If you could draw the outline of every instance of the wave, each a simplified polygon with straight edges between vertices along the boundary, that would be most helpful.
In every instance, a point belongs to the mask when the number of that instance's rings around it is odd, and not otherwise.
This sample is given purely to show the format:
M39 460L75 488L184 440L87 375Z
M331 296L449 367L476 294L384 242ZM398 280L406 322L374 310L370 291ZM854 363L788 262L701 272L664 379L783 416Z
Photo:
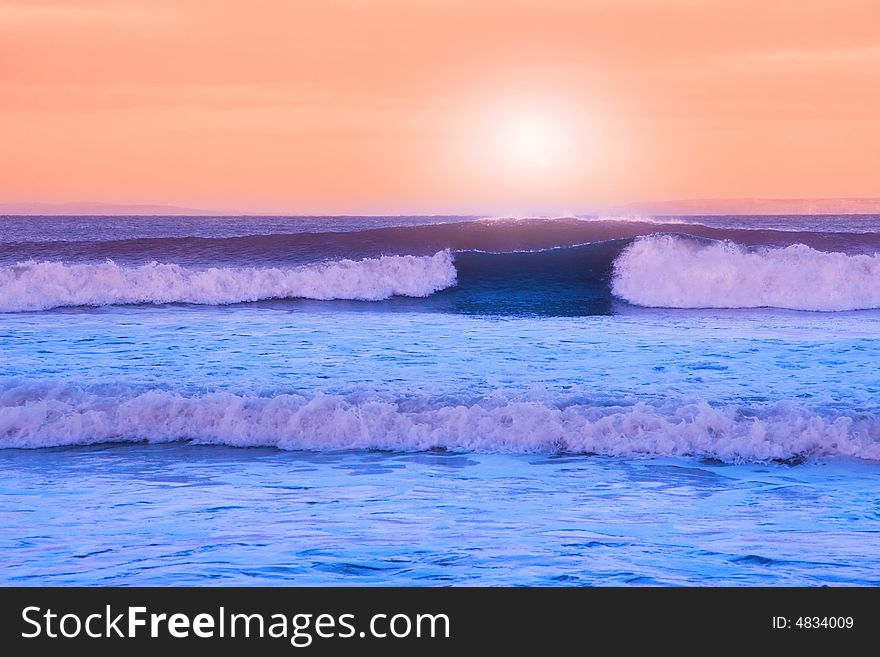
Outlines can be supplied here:
M0 267L0 312L41 310L65 306L182 303L218 305L276 299L296 299L380 301L421 311L487 315L578 316L615 313L623 301L635 306L674 308L749 308L770 307L810 311L843 311L880 308L880 254L821 251L800 242L779 247L743 245L684 233L656 233L631 239L618 238L570 246L500 252L445 249L428 254L384 255L356 260L343 259L293 266L188 266L178 262L137 264L106 262L28 261Z
M637 239L615 259L612 291L618 297L639 306L677 308L748 308L767 307L819 311L839 311L880 308L880 254L848 254L818 251L800 243L781 248L749 249L731 242L709 242L667 235Z
M140 392L79 389L71 386L21 383L0 391L0 448L32 448L118 442L163 442L176 441L244 447L275 447L288 450L384 450L408 452L432 450L493 453L590 454L617 456L692 456L714 458L729 462L800 461L808 458L841 457L880 460L880 418L867 414L828 416L792 403L779 403L762 409L692 403L656 407L642 403L618 407L579 405L555 406L546 402L512 400L435 406L324 395L310 397L288 394L265 397L216 392L193 396L162 390Z
M327 260L376 258L385 255L430 255L443 250L499 253L542 250L615 240L628 240L660 233L684 233L697 237L752 246L782 247L799 243L821 250L851 253L869 253L880 250L880 233L836 233L755 228L750 229L712 226L672 219L616 218L603 217L589 220L574 218L540 219L530 218L469 221L456 223L375 228L342 232L334 231L215 237L146 237L122 239L22 242L0 241L0 264L12 264L23 259L94 263L110 259L120 264L139 265L149 261L170 262L190 267L225 266L266 266L287 267L305 265Z
M110 261L98 264L69 264L61 262L26 262L0 267L0 311L32 311L67 306L97 306L118 304L165 303L226 304L280 298L380 300L397 295L423 297L455 284L456 274L451 253L442 251L430 256L386 256L358 261L344 260L294 268L224 268L190 269L177 264L150 263L138 266L126 266Z

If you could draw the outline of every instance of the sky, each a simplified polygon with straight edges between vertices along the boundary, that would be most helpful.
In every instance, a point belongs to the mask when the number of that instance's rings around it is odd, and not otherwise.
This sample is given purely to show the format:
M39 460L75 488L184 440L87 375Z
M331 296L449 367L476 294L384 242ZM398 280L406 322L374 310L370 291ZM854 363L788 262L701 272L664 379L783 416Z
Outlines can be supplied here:
M314 213L439 213L580 212L610 204L685 198L880 197L880 1L867 0L0 0L0 202L80 202L169 204L223 211Z

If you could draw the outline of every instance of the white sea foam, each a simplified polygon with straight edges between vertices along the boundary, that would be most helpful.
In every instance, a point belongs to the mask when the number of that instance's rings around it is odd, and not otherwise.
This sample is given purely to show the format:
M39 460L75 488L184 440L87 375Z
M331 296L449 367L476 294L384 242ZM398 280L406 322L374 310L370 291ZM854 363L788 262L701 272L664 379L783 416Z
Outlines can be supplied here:
M449 451L500 453L591 453L620 456L662 455L711 457L733 462L840 456L880 461L880 419L874 416L828 416L790 402L760 408L716 407L703 403L684 403L660 408L641 403L623 407L576 405L556 407L550 402L511 400L458 405L430 405L415 407L381 399L368 400L329 395L309 397L286 394L266 397L217 392L191 396L169 391L95 391L60 385L21 383L0 390L0 447L29 448L122 441L166 442L180 440L235 446L270 446L291 450L379 449L409 452L441 448Z
M342 299L376 301L398 295L422 298L456 283L456 272L450 251L441 251L432 256L386 256L358 261L344 260L294 268L218 267L193 269L174 264L151 263L138 266L127 266L108 261L96 264L72 264L61 262L26 262L0 267L0 312L40 310L64 306L95 306L119 304L160 303L226 304L275 298Z
M692 308L743 308L768 307L820 311L838 311L880 308L880 255L851 255L818 251L801 244L778 248L752 250L727 242L707 242L667 235L638 238L615 260L612 290L615 295L633 304L651 307Z

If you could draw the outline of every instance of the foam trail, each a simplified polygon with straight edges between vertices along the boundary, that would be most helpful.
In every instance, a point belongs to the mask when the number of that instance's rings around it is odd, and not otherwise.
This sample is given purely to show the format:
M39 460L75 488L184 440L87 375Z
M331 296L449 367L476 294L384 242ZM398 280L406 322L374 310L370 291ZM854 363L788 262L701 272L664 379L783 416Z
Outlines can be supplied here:
M633 304L650 307L689 308L744 308L767 307L817 311L839 311L880 308L880 254L858 255L818 251L802 244L753 250L728 242L707 242L668 235L638 238L615 260L612 290L615 295Z
M67 264L63 262L26 262L0 267L0 312L40 310L65 306L97 306L119 304L162 303L227 304L275 298L342 299L376 301L396 295L423 297L456 284L456 272L450 251L442 251L430 256L387 256L356 261L343 260L296 268L213 267L205 269L192 269L173 264L150 263L138 266L125 266L109 261L97 264Z
M216 392L191 397L167 390L131 391L91 391L63 385L22 383L0 390L0 447L28 448L124 441L166 442L180 440L235 446L270 446L291 450L377 449L410 452L441 448L461 452L514 453L591 453L619 456L663 455L712 457L731 462L783 460L833 456L880 460L880 419L872 415L828 416L788 402L760 408L714 407L704 403L684 403L660 408L641 403L619 407L576 405L556 407L546 402L509 400L461 405L405 405L382 399L357 399L334 395L305 396L284 394L268 397Z

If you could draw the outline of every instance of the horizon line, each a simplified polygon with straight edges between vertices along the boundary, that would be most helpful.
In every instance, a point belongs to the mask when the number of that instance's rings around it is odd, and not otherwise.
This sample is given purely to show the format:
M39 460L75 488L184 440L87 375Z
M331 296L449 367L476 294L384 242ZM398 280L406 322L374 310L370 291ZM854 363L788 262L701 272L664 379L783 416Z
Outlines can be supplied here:
M318 212L279 210L220 210L161 203L122 203L91 201L71 202L0 202L0 215L5 216L182 216L221 216L262 217L277 216L329 218L352 217L412 217L416 216L481 217L533 217L537 218L589 216L616 213L676 215L687 214L745 214L760 215L762 208L768 214L802 213L807 214L880 214L880 196L860 196L856 197L717 197L643 201L609 204L579 211L567 210L542 211L533 209L478 211L469 210L425 211L393 211L389 212L359 211ZM834 204L851 207L808 208L809 205L828 206ZM803 206L799 208L772 207L786 204Z

